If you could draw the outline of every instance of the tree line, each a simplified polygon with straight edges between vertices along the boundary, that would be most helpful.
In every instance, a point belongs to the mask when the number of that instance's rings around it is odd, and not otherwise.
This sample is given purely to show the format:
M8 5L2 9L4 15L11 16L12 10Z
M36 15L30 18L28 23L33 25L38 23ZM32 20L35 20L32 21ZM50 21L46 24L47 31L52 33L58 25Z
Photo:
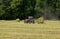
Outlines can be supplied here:
M42 16L44 16L45 19L60 19L60 0L0 0L0 19L3 20L3 19L6 20L13 20L17 18L22 19L20 20L27 18L29 16L33 16L34 18L38 18Z

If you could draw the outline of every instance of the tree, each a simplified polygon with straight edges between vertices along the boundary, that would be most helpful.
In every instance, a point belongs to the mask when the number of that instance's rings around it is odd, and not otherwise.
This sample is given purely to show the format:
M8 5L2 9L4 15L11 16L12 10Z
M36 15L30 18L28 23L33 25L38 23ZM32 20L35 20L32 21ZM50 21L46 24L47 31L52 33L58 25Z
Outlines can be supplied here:
M21 18L19 19L24 19L31 15L32 16L35 18L40 18L38 17L44 16L46 20L47 19L56 19L60 18L60 12L59 14L60 10L60 6L59 8L60 4L60 1L58 0L0 0L0 19L8 19L6 20L10 19L8 20L12 19Z
M45 10L45 0L36 0L36 4L35 9L36 13L35 17L38 18L44 15L44 10L45 12L44 8Z
M3 5L4 7L2 0L0 0L0 18L5 12L3 9Z

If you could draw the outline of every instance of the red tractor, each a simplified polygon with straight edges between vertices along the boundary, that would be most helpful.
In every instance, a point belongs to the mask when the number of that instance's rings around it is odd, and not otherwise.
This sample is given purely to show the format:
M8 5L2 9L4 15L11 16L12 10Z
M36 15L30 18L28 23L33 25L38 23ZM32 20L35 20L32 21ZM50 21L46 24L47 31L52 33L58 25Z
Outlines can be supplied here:
M28 23L29 21L29 19L25 19L24 22L24 23Z

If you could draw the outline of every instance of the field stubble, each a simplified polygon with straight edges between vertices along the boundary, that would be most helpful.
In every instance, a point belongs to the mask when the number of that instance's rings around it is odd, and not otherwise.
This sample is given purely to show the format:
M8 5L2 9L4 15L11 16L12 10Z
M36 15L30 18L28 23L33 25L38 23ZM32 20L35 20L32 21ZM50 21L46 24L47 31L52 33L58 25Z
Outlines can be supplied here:
M15 21L0 21L0 39L60 39L60 21L45 21L45 23L43 24L36 24L38 23L32 24L24 24L23 21L19 22Z

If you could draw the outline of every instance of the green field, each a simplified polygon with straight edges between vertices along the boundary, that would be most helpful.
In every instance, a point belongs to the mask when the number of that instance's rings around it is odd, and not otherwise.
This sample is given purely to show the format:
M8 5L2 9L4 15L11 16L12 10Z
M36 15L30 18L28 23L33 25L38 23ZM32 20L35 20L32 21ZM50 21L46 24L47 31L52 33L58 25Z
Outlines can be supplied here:
M0 39L60 39L60 21L45 21L45 23L43 24L36 24L38 23L32 24L25 24L21 21L22 22L12 21L7 21L1 20L0 23Z

